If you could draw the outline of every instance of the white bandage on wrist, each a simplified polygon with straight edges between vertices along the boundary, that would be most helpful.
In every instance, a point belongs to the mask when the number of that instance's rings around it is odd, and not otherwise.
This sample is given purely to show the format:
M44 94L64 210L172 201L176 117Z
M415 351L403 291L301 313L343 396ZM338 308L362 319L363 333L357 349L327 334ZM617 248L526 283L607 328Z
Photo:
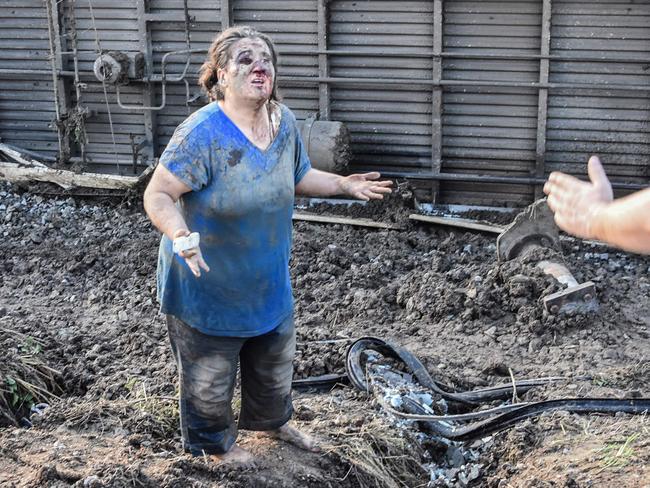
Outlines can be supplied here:
M197 232L193 232L188 236L184 236L178 237L173 240L173 253L179 254L184 251L194 248L198 247L200 242L200 234Z

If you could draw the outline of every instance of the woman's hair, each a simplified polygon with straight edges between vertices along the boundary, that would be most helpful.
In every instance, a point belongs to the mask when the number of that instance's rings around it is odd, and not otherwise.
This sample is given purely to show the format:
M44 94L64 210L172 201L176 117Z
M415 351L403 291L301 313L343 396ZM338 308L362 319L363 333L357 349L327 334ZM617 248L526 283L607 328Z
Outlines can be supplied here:
M215 38L209 49L207 59L201 67L199 74L200 74L198 83L206 93L211 101L224 99L224 94L219 84L218 73L218 69L225 69L227 64L231 59L233 54L230 49L238 40L249 38L255 38L260 39L266 43L271 55L271 60L275 71L277 72L277 56L274 44L270 37L249 26L235 26L225 30ZM277 85L277 76L274 76L272 93L270 99L273 100L279 100Z

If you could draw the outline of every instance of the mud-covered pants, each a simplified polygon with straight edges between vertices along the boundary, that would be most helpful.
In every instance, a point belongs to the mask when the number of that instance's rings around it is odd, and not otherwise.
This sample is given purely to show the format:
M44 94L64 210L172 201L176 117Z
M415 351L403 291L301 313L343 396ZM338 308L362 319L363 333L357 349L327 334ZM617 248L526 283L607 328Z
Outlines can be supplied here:
M184 449L194 455L213 454L223 454L231 448L237 437L238 428L261 431L277 429L289 420L293 412L291 395L292 363L295 352L295 330L292 315L273 330L258 337L241 338L206 335L168 314L167 323L172 350L178 367L180 388L180 422ZM235 423L231 406L237 373L238 359L241 371L241 404L238 427Z

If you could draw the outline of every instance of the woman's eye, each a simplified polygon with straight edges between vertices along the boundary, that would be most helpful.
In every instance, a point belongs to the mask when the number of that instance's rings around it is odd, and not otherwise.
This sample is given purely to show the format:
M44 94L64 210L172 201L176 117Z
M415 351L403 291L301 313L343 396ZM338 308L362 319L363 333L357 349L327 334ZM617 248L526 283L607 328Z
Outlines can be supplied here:
M252 59L249 57L242 57L244 58L240 58L240 63L243 64L248 65L252 63Z

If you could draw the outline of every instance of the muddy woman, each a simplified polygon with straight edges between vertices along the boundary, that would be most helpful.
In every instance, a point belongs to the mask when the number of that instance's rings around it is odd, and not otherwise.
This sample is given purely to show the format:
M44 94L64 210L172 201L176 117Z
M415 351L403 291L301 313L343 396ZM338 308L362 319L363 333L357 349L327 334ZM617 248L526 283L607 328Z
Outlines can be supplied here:
M379 181L379 173L356 174L345 177L313 169L300 138L293 113L279 101L277 86L277 54L270 37L246 25L227 29L216 38L201 69L199 83L212 101L179 125L166 148L144 194L144 207L153 224L162 232L157 273L158 295L162 311L166 316L170 342L179 373L180 393L180 423L184 449L194 455L208 455L216 462L252 463L254 456L236 444L238 429L252 430L287 441L307 450L318 451L318 442L289 423L293 410L291 395L292 361L296 348L289 266L294 195L327 196L341 194L362 200L379 199L391 191L389 181ZM241 371L241 408L235 424L232 403L238 363Z

